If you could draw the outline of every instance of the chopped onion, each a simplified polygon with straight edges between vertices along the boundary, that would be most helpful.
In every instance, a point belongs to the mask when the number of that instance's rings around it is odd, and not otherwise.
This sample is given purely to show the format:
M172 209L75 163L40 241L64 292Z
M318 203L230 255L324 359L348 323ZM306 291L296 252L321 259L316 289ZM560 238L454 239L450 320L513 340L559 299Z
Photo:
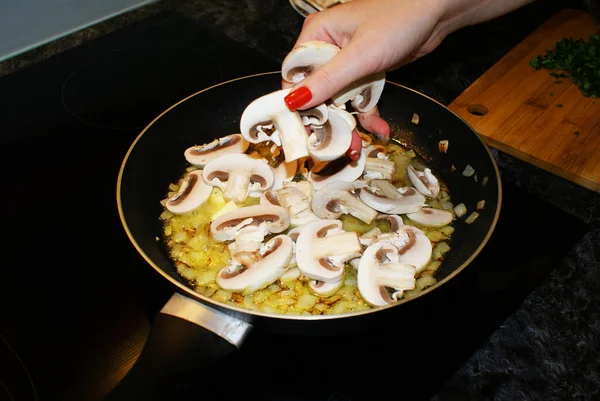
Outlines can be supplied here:
M464 203L460 203L454 207L454 210L455 214L459 217L461 217L466 214L467 210L465 205Z
M487 184L489 177L487 176L485 176L482 181L482 186L485 186Z
M462 175L469 177L471 177L475 172L475 170L469 165L467 165L463 171Z
M476 208L477 210L481 210L484 209L486 201L484 200L480 200L477 204Z
M449 141L447 140L440 140L438 146L440 152L447 153L448 148L449 144Z
M417 113L413 113L413 115L411 121L413 123L417 125L419 124L419 119L420 119L418 114Z
M465 219L465 223L470 224L474 222L479 216L479 213L475 211L474 211Z
M457 169L456 168L452 163L451 168L451 172L453 172Z

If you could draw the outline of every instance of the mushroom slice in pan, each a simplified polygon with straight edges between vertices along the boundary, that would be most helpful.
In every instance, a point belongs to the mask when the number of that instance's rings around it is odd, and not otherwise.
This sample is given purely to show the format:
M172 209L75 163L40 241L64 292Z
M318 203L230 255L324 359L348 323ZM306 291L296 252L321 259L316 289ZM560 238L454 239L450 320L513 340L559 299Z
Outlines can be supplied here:
M166 203L166 208L171 212L177 214L183 214L192 211L204 203L209 197L213 187L205 183L202 177L202 171L198 170L195 170L186 175L182 181L179 191L168 199Z
M274 179L272 187L272 190L278 190L282 188L285 183L292 181L296 173L298 166L298 161L296 160L289 162L282 160L273 169Z
M394 245L398 248L398 260L403 263L409 264L415 266L417 273L419 272L427 265L431 258L433 250L432 243L423 231L413 226L405 225L394 233L385 233L380 235L375 242L388 242Z
M385 72L381 71L364 77L354 82L333 97L333 104L339 107L339 106L344 105L347 101L351 101L352 106L356 111L363 112L371 110L379 101L385 85Z
M266 190L261 196L259 200L259 204L261 205L270 206L281 206L278 201L276 192L272 190Z
M294 47L282 62L282 78L286 81L294 83L298 83L329 61L340 51L339 47L324 41L307 41Z
M355 162L345 155L337 159L330 162L317 173L310 171L308 175L308 181L312 183L313 189L317 190L334 181L341 181L352 182L359 178L364 171L366 157L364 151L361 151L360 157Z
M276 192L277 200L280 205L287 210L290 216L291 226L302 226L312 221L319 220L319 217L311 210L311 203L308 195L298 188L294 187L285 187Z
M331 161L336 159L345 154L349 148L352 140L352 130L356 127L356 122L353 116L347 112L334 106L329 106L328 119L321 125L317 125L313 124L310 126L312 131L308 139L308 148L310 156L315 159L321 161Z
M401 262L398 257L399 251L394 245L384 242L377 242L366 249L360 261L357 278L358 286L359 291L364 300L373 306L384 306L394 302L393 298L389 295L387 288L391 288L395 290L395 296L401 295L402 291L415 289L415 277L416 271L415 266Z
M383 236L388 236L392 233L399 233L402 227L404 227L404 223L401 217L397 215L385 214L379 214L374 220L387 220L390 224L389 233L384 233L377 227L375 227L360 236L359 240L363 246L369 246L378 240Z
M286 210L279 206L254 205L237 209L222 215L213 221L210 226L211 237L216 241L220 242L233 240L237 234L242 228L250 226L256 226L262 228L268 233L281 233L289 227L290 223L289 215Z
M256 99L249 104L243 112L240 121L240 130L245 139L251 143L257 143L271 141L282 147L286 161L290 162L297 159L308 156L307 133L301 118L298 112L289 110L284 99L291 89L284 89L267 94Z
M328 283L322 281L314 280L310 280L308 284L310 289L315 295L323 297L328 297L332 295L339 289L343 286L344 282L343 276L339 281Z
M353 192L353 185L351 182L339 181L333 181L315 192L312 204L312 209L317 216L324 219L337 219L343 214L349 214L359 219L368 224L370 224L379 213L367 205L357 196Z
M221 288L231 291L250 293L263 288L273 283L284 274L292 256L293 250L293 244L291 239L285 235L277 235L261 247L260 250L250 255L248 254L242 259L235 259L235 262L219 271L216 281Z
M345 232L342 228L342 223L338 220L318 220L306 224L302 230L297 240L296 260L298 267L306 277L316 280L332 283L340 280L344 272L344 263L361 255L362 249L356 232Z
M203 167L212 160L222 155L232 153L244 153L250 144L245 140L241 134L232 134L230 135L216 139L209 143L199 146L194 146L187 149L184 153L185 158L190 164Z
M366 154L365 170L364 175L364 179L380 179L391 180L392 177L395 171L396 165L392 160L391 162L386 154L386 151L384 147L380 145L371 145L365 150Z
M425 168L424 171L417 171L414 167L409 165L407 168L409 177L412 183L417 190L425 196L435 198L438 196L440 190L440 186L439 182L432 172L430 168Z
M425 204L425 197L412 187L398 189L392 185L388 180L371 180L367 186L360 189L360 196L361 200L374 209L384 213L393 214L402 214L416 212L420 210Z
M203 171L203 178L208 184L219 187L223 190L223 195L226 200L233 200L237 203L241 203L245 201L248 196L258 197L265 191L271 188L273 184L274 178L273 172L270 166L262 160L255 159L245 154L226 154L215 159L208 163Z
M428 207L424 207L418 212L412 213L408 213L407 217L419 224L426 227L441 227L450 224L454 219L454 215L452 212L445 210Z

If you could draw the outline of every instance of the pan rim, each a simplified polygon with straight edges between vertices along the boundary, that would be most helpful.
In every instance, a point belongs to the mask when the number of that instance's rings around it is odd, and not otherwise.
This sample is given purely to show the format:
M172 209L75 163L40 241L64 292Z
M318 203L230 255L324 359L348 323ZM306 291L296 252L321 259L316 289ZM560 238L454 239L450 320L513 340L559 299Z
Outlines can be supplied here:
M120 168L117 180L117 204L120 221L130 241L141 256L152 268L179 290L192 299L199 300L213 308L235 315L291 321L326 321L335 319L354 318L391 309L415 300L441 287L465 269L479 254L487 244L496 227L502 206L502 189L501 176L497 163L488 146L477 132L461 117L440 102L420 92L394 82L386 80L387 83L397 86L426 98L451 113L467 127L468 127L479 140L488 154L493 166L497 179L498 200L494 217L486 234L476 250L459 266L447 276L432 286L425 289L415 296L384 306L377 307L367 310L340 314L324 315L292 315L274 314L246 309L222 303L206 297L175 279L160 267L147 255L131 233L125 217L121 200L121 185L124 172L130 155L138 142L142 137L157 121L174 108L192 98L211 89L237 81L266 75L281 74L281 71L269 71L240 77L221 82L194 93L178 101L163 111L149 123L144 128L133 141L125 155Z

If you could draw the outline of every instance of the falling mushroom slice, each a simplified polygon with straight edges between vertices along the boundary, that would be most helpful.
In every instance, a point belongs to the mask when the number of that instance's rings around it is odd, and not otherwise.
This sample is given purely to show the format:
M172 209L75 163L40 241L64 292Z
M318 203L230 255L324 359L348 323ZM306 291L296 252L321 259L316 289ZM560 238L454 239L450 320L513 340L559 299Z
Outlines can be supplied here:
M342 223L338 220L319 220L311 222L304 226L297 240L296 259L298 267L305 276L312 279L332 283L341 280L344 273L344 263L361 255L362 249L356 232L345 232L342 228Z
M205 183L202 177L202 171L196 170L191 172L183 179L178 192L167 200L166 207L170 212L177 214L183 214L192 211L204 203L210 195L213 187Z
M317 190L334 181L341 181L352 182L358 179L364 172L366 157L364 150L356 161L352 161L349 157L343 156L328 163L327 166L319 170L319 173L315 173L314 171L310 171L308 175L308 181L312 183L313 189Z
M270 166L262 160L256 159L244 154L226 154L215 159L208 163L203 171L203 178L208 184L219 187L223 190L223 195L226 200L232 200L238 203L244 202L249 195L255 197L260 197L263 192L271 188L273 184L274 178L273 172Z
M454 214L448 211L434 208L424 207L419 212L411 213L407 214L407 217L419 224L426 227L441 227L450 224L454 218Z
M312 209L317 216L324 219L337 219L343 214L349 214L359 219L368 224L370 224L379 213L367 205L359 198L353 194L353 185L351 182L339 181L335 181L328 184L315 192L312 204Z
M250 144L245 140L241 134L233 134L215 140L207 144L200 146L194 146L187 149L184 153L186 159L190 164L203 167L212 160L222 155L232 153L244 153Z
M282 148L287 162L308 156L307 135L303 122L298 112L289 111L283 98L290 92L290 88L273 92L258 98L250 103L243 112L240 121L240 130L245 139L251 143L258 143L268 141L272 141Z
M240 208L224 214L213 221L210 226L211 237L216 241L220 242L233 240L237 234L242 228L250 226L257 226L263 229L268 233L281 233L289 227L290 223L289 215L286 210L279 206L254 205Z
M435 198L439 195L440 187L439 182L436 177L432 174L431 169L425 167L424 171L417 171L414 167L409 165L407 168L408 170L408 175L412 183L417 190L425 196Z
M308 285L310 289L315 295L323 297L328 297L332 295L343 286L344 282L343 278L340 280L335 282L327 283L322 281L314 280L310 280Z
M329 161L334 160L345 154L350 146L352 138L352 131L355 127L356 123L353 116L347 112L336 107L329 107L328 120L321 125L311 125L312 132L308 139L308 148L310 156L319 161Z
M400 262L398 256L399 251L394 245L384 242L377 242L367 248L364 252L359 264L357 280L359 291L364 300L373 306L384 306L393 303L394 301L388 292L387 288L393 288L397 294L407 290L415 289L415 277L416 271L415 266Z
M364 112L371 110L379 101L385 85L385 71L381 72L375 73L362 78L354 82L333 97L333 104L339 107L350 101L355 111Z
M234 263L220 270L216 280L218 285L225 290L248 293L264 288L276 281L284 274L292 256L293 250L293 244L291 239L285 235L278 235L262 246L260 250L244 260L235 260Z
M296 83L300 82L323 65L329 61L340 51L339 47L324 41L310 41L297 45L286 57L282 63L282 78L286 81Z
M390 214L401 214L417 212L425 205L425 197L415 189L411 187L397 189L388 180L371 180L366 187L360 189L360 198L368 205L378 211Z

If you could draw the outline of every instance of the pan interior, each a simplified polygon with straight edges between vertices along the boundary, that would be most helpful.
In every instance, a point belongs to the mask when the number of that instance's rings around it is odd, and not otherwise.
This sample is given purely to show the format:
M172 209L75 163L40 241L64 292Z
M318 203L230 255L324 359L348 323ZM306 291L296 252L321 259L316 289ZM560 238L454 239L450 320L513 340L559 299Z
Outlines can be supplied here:
M275 72L227 82L208 89L181 101L156 118L138 137L126 156L121 170L118 188L118 202L124 226L137 249L153 267L183 287L191 289L186 281L178 274L163 245L161 222L158 217L164 211L160 202L165 196L169 184L177 181L187 166L183 151L193 145L201 145L223 136L239 132L239 120L243 111L250 102L262 95L280 89L280 76ZM460 119L442 105L414 91L388 82L379 104L381 114L392 126L394 139L418 152L449 187L454 205L463 202L471 213L479 200L486 200L486 205L473 225L464 223L464 218L454 222L455 229L451 243L452 248L437 274L438 283L429 290L433 290L468 264L484 245L492 231L499 213L500 188L497 168L488 150L476 134ZM441 153L438 149L439 140L449 140L448 153ZM476 176L467 177L461 174L468 164L476 170ZM412 122L415 114L419 117L419 123Z

